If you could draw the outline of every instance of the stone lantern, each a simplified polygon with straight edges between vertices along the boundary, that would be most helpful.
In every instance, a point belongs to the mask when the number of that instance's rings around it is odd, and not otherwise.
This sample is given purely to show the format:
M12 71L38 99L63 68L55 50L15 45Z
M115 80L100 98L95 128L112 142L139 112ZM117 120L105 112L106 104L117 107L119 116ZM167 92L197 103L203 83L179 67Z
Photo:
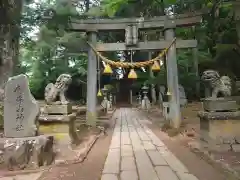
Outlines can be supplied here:
M148 91L149 88L145 85L142 87L143 95L144 93L144 98L147 97Z
M102 89L103 96L104 98L101 104L101 105L107 113L108 106L108 102L107 95L108 89L105 87L103 88Z
M142 109L147 109L147 111L150 107L150 102L147 96L149 87L148 88L145 84L142 88L142 91L144 95L142 102Z
M138 100L138 104L141 105L142 101L141 103L142 100L141 93L139 92L137 100Z
M102 87L102 91L104 99L108 100L107 99L107 94L108 90L105 86L103 89Z

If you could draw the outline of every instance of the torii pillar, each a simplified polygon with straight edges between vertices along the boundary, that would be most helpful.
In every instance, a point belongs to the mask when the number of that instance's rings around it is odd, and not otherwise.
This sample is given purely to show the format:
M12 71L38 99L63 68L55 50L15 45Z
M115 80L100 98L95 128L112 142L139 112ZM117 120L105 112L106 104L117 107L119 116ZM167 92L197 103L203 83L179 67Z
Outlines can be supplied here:
M169 102L170 113L169 115L170 121L170 125L175 128L179 128L181 124L181 120L180 103L179 87L178 78L177 57L176 59L176 42L171 45L171 46L168 51L166 56L167 74L167 78L168 92L170 93ZM165 40L172 41L175 37L175 29L176 27L174 19L170 19L172 18L168 16L166 16L165 27Z
M91 47L89 47L88 54L88 60L87 79L87 102L86 123L91 126L96 126L97 116L96 106L97 104L97 60L96 55L94 51ZM88 39L91 44L94 45L97 43L97 32L95 31L90 31L92 32L88 32Z

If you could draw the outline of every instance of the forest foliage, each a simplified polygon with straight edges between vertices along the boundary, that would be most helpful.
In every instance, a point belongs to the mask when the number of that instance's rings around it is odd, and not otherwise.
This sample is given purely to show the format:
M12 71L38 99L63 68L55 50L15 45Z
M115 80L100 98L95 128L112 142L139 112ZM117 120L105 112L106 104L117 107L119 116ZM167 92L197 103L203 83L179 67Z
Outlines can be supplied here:
M201 24L195 27L187 28L176 28L176 36L180 38L187 39L197 38L198 42L198 55L200 72L208 68L213 68L217 70L222 74L227 74L235 79L240 78L240 73L237 67L240 67L237 32L232 4L230 1L216 0L148 0L85 0L79 1L57 0L27 0L22 5L22 10L20 16L21 20L20 27L20 40L18 61L16 61L17 73L28 73L30 81L30 87L32 92L36 98L42 98L44 93L44 88L48 82L54 82L61 73L70 73L74 78L75 84L86 86L81 81L86 81L87 75L87 53L69 54L68 52L74 49L86 39L86 35L74 32L67 31L68 21L70 17L75 17L80 19L93 18L111 18L138 17L142 16L147 17L161 16L166 14L166 10L170 9L176 14L200 11L204 11L203 20ZM189 97L194 96L195 83L198 79L195 75L193 64L193 58L191 49L177 51L177 57L180 83L184 86ZM156 84L166 84L166 71L163 65L160 72L153 78L150 77L148 72L140 72L140 77L136 84L140 84L144 82ZM124 40L124 34L114 33L100 33L99 40L106 42L115 42ZM161 38L158 31L146 31L149 40L157 40ZM147 56L138 51L133 58L134 62ZM109 58L117 60L119 51L115 53L105 53ZM50 19L45 16L54 10L54 16Z

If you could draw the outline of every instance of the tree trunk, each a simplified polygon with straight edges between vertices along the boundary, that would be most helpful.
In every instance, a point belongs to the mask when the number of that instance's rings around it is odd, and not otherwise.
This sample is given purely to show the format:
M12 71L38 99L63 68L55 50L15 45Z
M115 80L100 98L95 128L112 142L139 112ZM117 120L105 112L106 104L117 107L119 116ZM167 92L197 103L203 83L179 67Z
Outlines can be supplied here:
M90 8L90 0L85 0L85 11L88 12Z
M21 21L22 6L23 6L22 0L17 0L19 1L15 1L13 8L14 15L13 13L14 19L14 23L11 30L10 34L11 36L11 40L12 56L12 60L14 65L13 68L13 75L15 75L19 73L20 72L20 68L21 66L19 60L19 43L20 39Z
M19 64L18 60L19 48L20 29L21 21L22 0L15 1L11 0L6 0L8 1L1 2L0 5L1 16L5 19L0 21L1 26L0 29L0 94L1 98L5 84L9 77L18 72Z

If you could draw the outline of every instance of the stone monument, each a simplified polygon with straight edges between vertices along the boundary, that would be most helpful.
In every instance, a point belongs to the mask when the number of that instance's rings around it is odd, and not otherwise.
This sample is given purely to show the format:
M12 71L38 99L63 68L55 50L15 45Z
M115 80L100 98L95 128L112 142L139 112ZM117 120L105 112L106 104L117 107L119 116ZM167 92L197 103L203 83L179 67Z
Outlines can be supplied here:
M187 105L187 100L184 88L183 86L179 84L179 88L180 102L180 106L183 107Z
M22 137L36 136L38 130L36 125L37 123L37 117L39 114L39 106L37 102L33 97L28 87L28 81L26 76L24 75L21 75L10 78L6 85L5 91L4 108L4 133L5 137L13 138Z
M3 153L4 161L10 170L16 169L35 168L44 165L50 165L54 159L53 146L53 136L45 136L43 135L37 136L38 132L38 118L40 110L37 102L32 95L29 89L27 76L22 74L17 76L10 78L7 83L5 88L4 111L4 133L5 137L0 139L0 149Z
M200 136L202 144L207 146L210 150L219 151L230 151L228 150L239 151L240 148L238 148L240 140L240 113L239 108L235 99L231 97L232 86L231 85L231 79L227 76L220 76L219 73L213 70L208 70L203 73L201 78L205 86L206 97L203 100L203 111L198 112L198 116L200 119Z
M60 114L71 114L72 112L72 108L71 104L67 101L65 94L72 80L71 76L68 74L61 74L57 79L55 84L51 83L48 84L45 89L45 95L44 93L46 104L44 111L47 114L51 115L51 114L55 115ZM59 97L59 102L58 100Z

